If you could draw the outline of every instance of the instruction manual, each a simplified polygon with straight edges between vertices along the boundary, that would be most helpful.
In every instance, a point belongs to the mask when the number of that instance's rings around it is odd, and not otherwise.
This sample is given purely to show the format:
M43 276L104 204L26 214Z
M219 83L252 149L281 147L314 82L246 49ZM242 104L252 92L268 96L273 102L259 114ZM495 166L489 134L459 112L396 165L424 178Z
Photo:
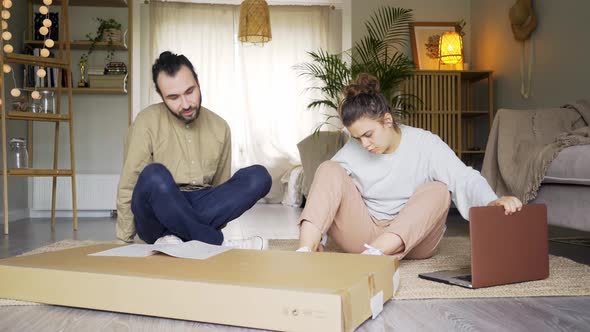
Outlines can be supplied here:
M171 256L180 258L197 259L203 260L222 253L232 249L231 247L218 246L194 240L178 244L133 244L119 247L91 254L88 256L100 256L123 257L146 257L158 253L162 253Z

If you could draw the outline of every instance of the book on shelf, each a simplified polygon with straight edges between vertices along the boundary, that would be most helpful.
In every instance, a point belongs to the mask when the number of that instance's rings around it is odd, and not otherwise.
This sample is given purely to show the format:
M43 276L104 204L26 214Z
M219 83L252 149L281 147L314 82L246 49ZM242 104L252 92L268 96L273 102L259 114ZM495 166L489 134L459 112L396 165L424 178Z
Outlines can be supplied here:
M89 79L89 88L100 88L121 89L126 89L126 79L127 75L88 75Z
M127 71L119 70L113 70L105 72L106 75L126 75L127 73Z
M59 74L59 68L51 67L44 67L33 65L24 65L23 86L29 88L55 88L58 86ZM40 52L41 48L33 47L26 47L24 53L35 56L40 56ZM66 87L67 71L62 68L62 87ZM37 71L42 68L46 71L46 77L41 78L37 75ZM51 52L49 57L55 57L54 52Z
M100 67L90 66L92 67L88 67L87 74L90 75L104 75L105 73L105 69L104 67Z
M110 62L106 64L105 69L105 74L110 75L122 75L127 74L127 68L124 62Z

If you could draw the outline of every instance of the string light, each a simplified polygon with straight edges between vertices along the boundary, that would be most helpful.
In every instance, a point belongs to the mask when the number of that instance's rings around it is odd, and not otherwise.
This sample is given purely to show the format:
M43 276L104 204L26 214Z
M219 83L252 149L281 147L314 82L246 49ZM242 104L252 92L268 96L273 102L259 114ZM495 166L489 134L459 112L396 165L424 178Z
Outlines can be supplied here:
M2 3L3 10L2 10L0 15L3 19L1 23L2 30L8 30L8 22L4 21L10 19L11 15L7 9L11 8L13 4L11 0L3 0ZM16 82L14 77L14 73L10 65L4 64L3 67L3 72L8 74L8 73L12 72L13 80L14 86L16 86ZM8 41L12 38L12 34L8 31L4 31L2 34L2 40ZM13 53L13 46L9 44L5 44L3 47L4 52L8 54ZM14 97L19 97L21 93L19 89L15 88L11 90L11 95ZM0 99L0 105L2 105L2 99Z
M53 0L43 0L43 5L39 7L39 13L47 16L42 22L43 25L38 30L41 35L45 36L44 44L46 48L43 48L40 52L41 57L49 57L50 53L49 48L55 47L55 42L47 36L53 23L49 17L49 10L48 6L52 5ZM4 41L8 41L12 39L12 33L8 31L8 23L6 20L10 19L11 13L7 9L11 8L13 4L11 0L2 0L2 6L3 8L0 15L2 18L1 26L3 31L1 35ZM14 86L16 86L16 82L14 76L14 72L9 64L3 64L3 72L7 74L12 72ZM6 54L11 54L14 50L12 45L5 43L3 49ZM46 77L47 73L44 68L40 68L36 71L36 75L40 78ZM21 96L21 90L15 87L10 92L13 97L17 97ZM30 93L33 99L40 99L41 97L40 93L36 90ZM2 100L0 98L0 105L2 104Z
M8 29L8 23L6 20L10 19L11 13L7 9L12 8L13 4L11 0L3 0L2 3L3 10L2 10L0 15L2 18L1 26L3 31L2 33L2 38L4 41L8 41L12 39L12 34L8 31L4 31ZM12 72L12 78L15 87L16 85L16 81L11 66L7 64L3 64L3 72L7 74ZM14 49L12 45L6 43L3 47L3 51L7 54L13 53ZM14 88L11 91L11 95L14 97L20 97L21 93L20 89ZM0 105L2 105L2 99L0 99Z
M49 10L48 6L49 6L54 2L51 0L43 0L43 4L46 6L40 6L39 11L42 15L46 15L46 18L42 22L43 26L39 28L39 33L43 36L45 36L45 43L44 41L45 48L41 50L41 57L47 57L51 54L47 48L52 48L55 44L51 38L47 38L50 31L49 27L51 27L53 23L49 17Z
M45 69L41 68L37 70L37 76L41 78L44 78L46 76L46 72Z
M11 71L12 75L12 80L15 87L11 91L11 95L14 97L18 97L22 94L21 93L20 89L16 88L16 80L15 76L14 71Z

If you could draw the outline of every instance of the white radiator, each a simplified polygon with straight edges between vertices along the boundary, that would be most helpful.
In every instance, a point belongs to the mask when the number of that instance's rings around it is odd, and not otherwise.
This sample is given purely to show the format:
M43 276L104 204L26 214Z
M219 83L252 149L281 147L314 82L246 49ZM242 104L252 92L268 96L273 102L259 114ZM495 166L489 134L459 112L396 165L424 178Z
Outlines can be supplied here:
M116 210L116 201L117 189L119 178L119 174L76 174L77 208L80 211L85 211ZM32 183L33 188L32 201L32 210L51 210L52 184L52 177L34 177ZM56 202L56 210L72 210L71 189L71 177L60 177L57 179Z

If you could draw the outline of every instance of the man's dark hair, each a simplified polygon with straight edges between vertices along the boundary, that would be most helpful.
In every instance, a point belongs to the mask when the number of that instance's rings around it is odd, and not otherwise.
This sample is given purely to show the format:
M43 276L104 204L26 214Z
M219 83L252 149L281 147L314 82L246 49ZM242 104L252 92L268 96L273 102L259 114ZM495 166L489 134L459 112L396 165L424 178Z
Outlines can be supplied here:
M185 66L190 69L198 85L198 75L197 75L191 62L182 54L178 55L169 51L165 51L160 54L158 59L155 62L152 67L152 71L153 81L155 85L156 91L161 94L159 87L157 83L157 79L160 72L165 72L169 76L174 76L179 71L182 66Z

